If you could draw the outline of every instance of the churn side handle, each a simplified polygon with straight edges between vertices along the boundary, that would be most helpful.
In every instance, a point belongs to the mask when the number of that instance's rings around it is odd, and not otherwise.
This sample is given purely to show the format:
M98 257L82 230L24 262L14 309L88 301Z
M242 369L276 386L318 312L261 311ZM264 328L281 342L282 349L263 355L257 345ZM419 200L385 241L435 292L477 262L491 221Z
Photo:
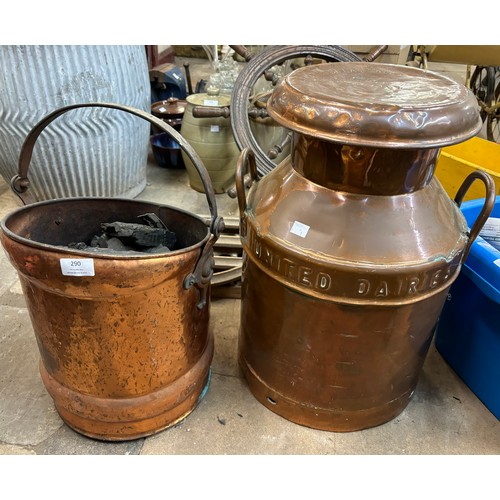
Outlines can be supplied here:
M485 184L486 192L485 202L481 210L468 235L470 237L462 257L462 263L465 262L473 242L476 238L490 215L495 205L496 197L496 189L495 184L491 175L481 170L477 170L468 175L462 184L457 193L454 200L459 208L467 191L476 179L480 180Z
M74 104L59 108L41 119L30 131L26 137L21 149L18 164L18 174L11 179L11 188L25 205L29 199L27 192L29 186L28 171L34 148L37 139L43 130L54 120L66 112L74 109L92 107L98 107L114 109L124 111L144 119L170 135L181 147L192 162L201 178L207 198L211 215L210 232L210 237L203 248L200 256L193 272L184 279L184 287L187 289L195 285L200 289L200 300L197 308L203 308L206 303L206 295L207 287L213 274L213 247L224 228L224 222L222 217L218 216L214 189L207 171L197 153L182 135L164 121L140 109L114 103L91 102Z
M240 237L246 237L246 196L245 191L246 187L250 187L253 182L259 180L256 164L255 154L248 146L241 151L238 159L236 167L235 184L240 215ZM245 175L247 168L249 169L250 178L248 179Z

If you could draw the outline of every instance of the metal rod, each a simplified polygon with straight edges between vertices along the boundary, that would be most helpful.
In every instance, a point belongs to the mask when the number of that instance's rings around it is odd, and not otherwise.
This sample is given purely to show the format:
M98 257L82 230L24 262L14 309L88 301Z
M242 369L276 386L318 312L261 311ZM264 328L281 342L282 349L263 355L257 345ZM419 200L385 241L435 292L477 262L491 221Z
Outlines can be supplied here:
M388 46L389 45L379 45L381 46L374 47L367 56L366 56L362 59L367 62L372 62L376 59L383 53L387 50Z
M187 83L188 89L188 95L191 95L193 92L189 63L187 62L186 61L183 65L185 70Z

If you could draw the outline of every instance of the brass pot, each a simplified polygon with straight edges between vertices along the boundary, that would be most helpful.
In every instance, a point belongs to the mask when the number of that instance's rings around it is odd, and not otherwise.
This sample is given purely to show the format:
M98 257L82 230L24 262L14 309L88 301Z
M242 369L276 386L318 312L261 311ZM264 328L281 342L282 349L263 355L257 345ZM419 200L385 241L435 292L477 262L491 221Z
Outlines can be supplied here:
M240 154L236 177L241 219L241 236L244 253L239 361L253 394L266 407L289 420L314 428L335 431L351 431L375 426L391 420L407 406L414 391L443 304L471 244L494 205L494 183L486 173L476 173L466 180L457 197L458 204L472 181L477 178L485 182L489 194L481 215L470 232L457 204L450 199L433 174L440 146L465 140L478 132L481 124L474 96L463 86L437 74L402 66L361 62L341 62L300 68L286 76L277 86L268 103L268 111L274 120L293 132L291 156L259 180L253 154L248 148ZM244 173L249 166L253 182L246 198L244 188Z

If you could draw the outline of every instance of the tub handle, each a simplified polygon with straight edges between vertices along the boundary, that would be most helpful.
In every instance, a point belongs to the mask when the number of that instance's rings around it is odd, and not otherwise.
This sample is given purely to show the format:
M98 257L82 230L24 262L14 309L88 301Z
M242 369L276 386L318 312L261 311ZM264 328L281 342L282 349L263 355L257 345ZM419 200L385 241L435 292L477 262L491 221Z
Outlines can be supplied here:
M235 184L239 210L240 216L240 237L246 237L246 222L247 218L246 211L246 196L245 189L250 187L254 181L259 181L259 176L257 171L255 154L248 146L241 151L237 161L235 179ZM249 175L245 175L248 168L249 172Z
M184 286L187 290L195 284L200 291L200 299L197 306L200 310L206 305L207 287L213 274L213 248L215 243L224 229L224 219L218 215L214 189L207 170L196 152L183 136L172 127L162 120L142 110L132 107L113 103L93 102L73 104L62 107L45 116L32 128L26 137L21 149L18 164L18 174L11 179L11 188L25 206L31 200L28 191L29 186L28 171L34 148L37 139L44 129L54 120L66 112L74 109L92 107L98 107L114 109L124 111L144 119L168 134L176 141L190 159L200 176L206 194L211 216L210 229L210 236L202 250L193 272L184 279Z
M473 242L476 238L490 215L495 205L496 197L496 189L494 181L490 174L480 170L476 170L468 175L462 184L457 193L454 200L459 208L467 191L475 180L480 180L484 183L486 190L485 202L468 235L469 239L462 257L462 263L464 263L467 257Z

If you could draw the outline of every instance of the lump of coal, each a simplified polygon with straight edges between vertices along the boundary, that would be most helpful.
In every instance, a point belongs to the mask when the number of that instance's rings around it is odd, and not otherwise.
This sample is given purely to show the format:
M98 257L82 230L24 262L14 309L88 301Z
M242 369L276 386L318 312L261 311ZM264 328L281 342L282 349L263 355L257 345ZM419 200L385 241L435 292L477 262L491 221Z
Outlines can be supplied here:
M169 234L170 232L165 229L152 227L141 224L117 222L110 223L101 223L102 228L108 236L117 238L127 245L136 245L142 247L153 247L162 244L168 245L176 241L174 240L169 241Z
M89 245L84 242L69 243L68 247L74 249L92 251L99 251L115 253L127 252L138 253L164 253L172 250L177 240L175 233L169 230L157 215L153 213L148 213L137 217L144 222L138 223L119 222L101 223L100 225L104 232L93 236Z
M154 225L147 225L139 223L128 223L122 222L102 223L101 226L107 236L117 238L126 245L144 247L148 248L155 247L160 245L165 246L170 249L176 244L176 234L166 228L158 217L152 218L152 214L145 214L142 218L149 224Z
M128 251L133 249L131 248L126 246L120 239L111 237L107 241L107 248L117 251Z
M87 249L87 247L86 243L82 242L72 242L67 245L70 248L79 250L83 250Z
M108 240L109 238L104 234L102 235L95 235L92 239L90 243L90 246L94 248L108 248Z

